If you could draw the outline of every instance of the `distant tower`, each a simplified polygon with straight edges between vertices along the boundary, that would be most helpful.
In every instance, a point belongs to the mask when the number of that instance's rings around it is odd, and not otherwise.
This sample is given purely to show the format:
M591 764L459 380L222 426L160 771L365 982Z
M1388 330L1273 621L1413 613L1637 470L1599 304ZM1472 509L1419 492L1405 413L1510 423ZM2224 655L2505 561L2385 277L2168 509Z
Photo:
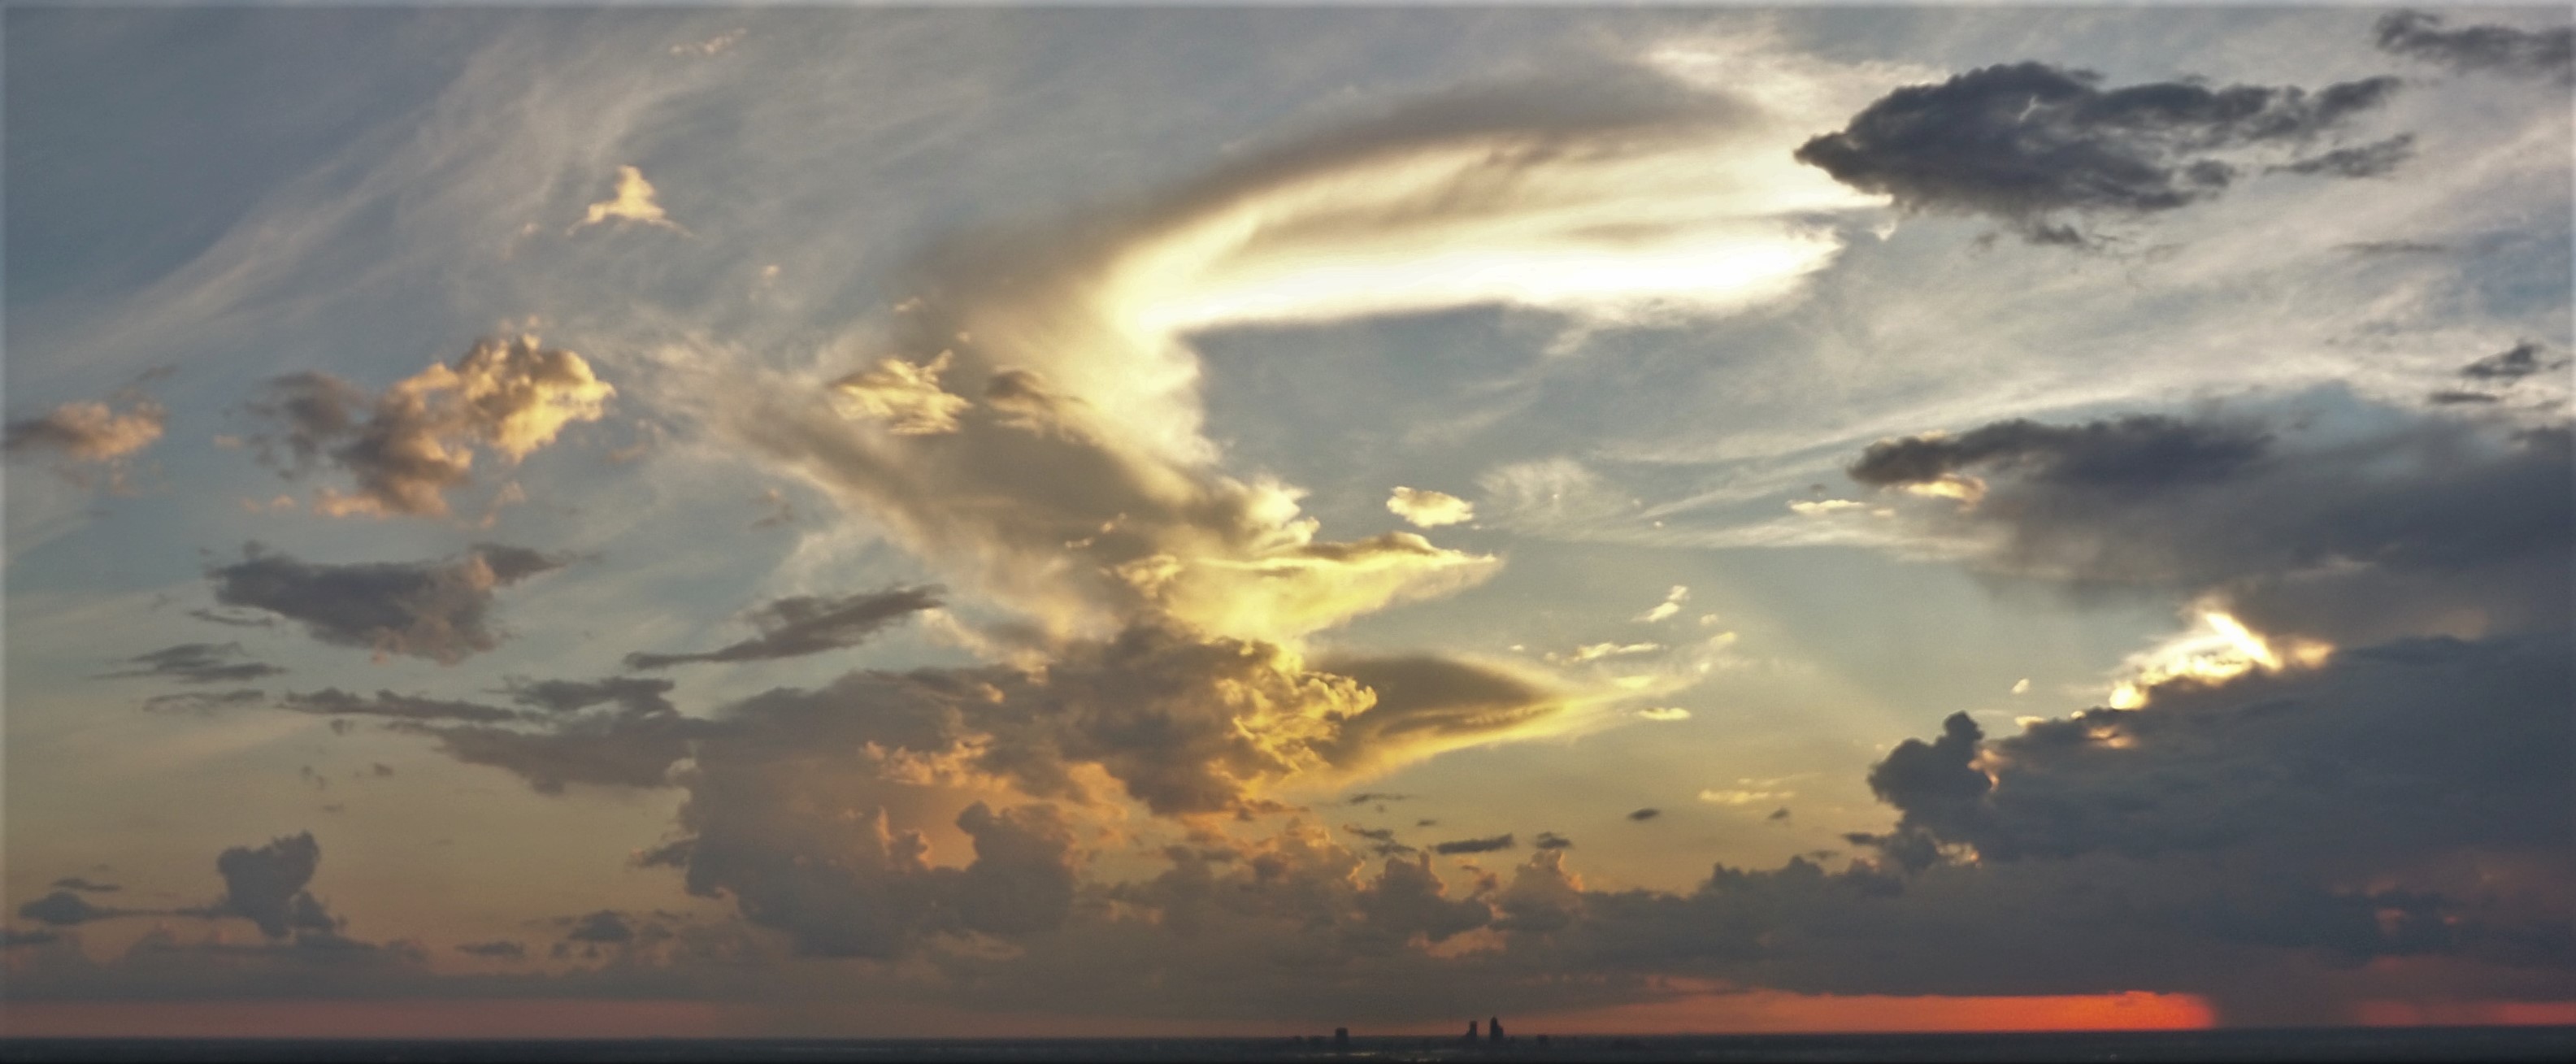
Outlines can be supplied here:
M1476 1042L1479 1038L1479 1031L1478 1022L1470 1019L1467 1031L1463 1039L1468 1042Z
M1505 1040L1504 1028L1498 1017L1489 1018L1487 1026L1487 1041L1498 1044Z
M1347 1027L1337 1027L1334 1036L1334 1048L1339 1049L1347 1049L1349 1045L1349 1033Z

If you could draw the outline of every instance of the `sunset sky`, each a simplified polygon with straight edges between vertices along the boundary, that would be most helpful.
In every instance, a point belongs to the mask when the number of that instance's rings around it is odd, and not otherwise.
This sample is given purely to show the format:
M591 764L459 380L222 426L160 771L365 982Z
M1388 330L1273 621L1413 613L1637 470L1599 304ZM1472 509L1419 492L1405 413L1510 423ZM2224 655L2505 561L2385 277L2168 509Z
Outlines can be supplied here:
M5 1028L10 1034L1011 1034L1439 1032L1494 1014L1531 1033L2576 1021L2576 735L2571 728L2571 180L2570 16L2566 8L1187 10L8 9L6 16Z

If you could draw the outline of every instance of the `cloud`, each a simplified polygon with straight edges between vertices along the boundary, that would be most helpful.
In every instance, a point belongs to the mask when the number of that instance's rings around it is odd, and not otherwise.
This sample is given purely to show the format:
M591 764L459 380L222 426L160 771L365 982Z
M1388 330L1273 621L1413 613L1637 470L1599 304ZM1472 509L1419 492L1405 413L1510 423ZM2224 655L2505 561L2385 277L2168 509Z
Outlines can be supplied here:
M278 940L296 932L335 933L339 924L305 888L319 866L320 848L310 831L293 836L283 836L257 848L235 847L224 850L215 864L227 887L224 897L207 911L208 915L230 915L252 920L267 937Z
M1533 841L1533 848L1540 850L1550 850L1569 849L1573 847L1572 840L1552 832L1540 832Z
M1565 708L1565 697L1539 683L1491 666L1426 655L1397 657L1336 657L1323 660L1322 671L1351 679L1372 693L1371 703L1363 710L1342 716L1336 729L1318 744L1326 761L1349 770L1392 763L1476 742L1485 742L1548 728Z
M204 713L222 709L263 704L267 699L266 692L256 689L238 689L224 692L188 692L151 696L144 701L142 708L148 712L181 712Z
M1688 709L1677 707L1648 707L1635 711L1638 717L1645 720L1661 722L1670 722L1690 719L1692 715Z
M1431 848L1432 852L1443 855L1467 854L1493 852L1510 849L1516 845L1514 836L1510 834L1489 837L1447 841L1434 844Z
M1607 319L1726 313L1785 300L1841 246L1811 215L1864 202L1756 146L1786 146L1786 135L1757 106L1647 72L1622 69L1528 85L1491 86L1433 97L1242 153L1212 172L1147 199L1083 211L1061 225L963 237L925 257L906 310L851 340L870 368L819 390L787 381L727 381L699 397L738 439L795 467L875 520L964 591L1032 616L1054 637L1102 638L1137 623L1171 624L1218 636L1284 644L1396 602L1449 593L1492 575L1498 560L1441 547L1408 532L1337 544L1298 509L1298 490L1265 478L1228 475L1207 432L1192 334L1236 325L1328 321L1465 306L1515 305ZM873 404L855 434L833 405Z
M844 377L831 384L831 398L847 417L881 421L888 432L899 436L928 435L955 432L959 427L958 416L975 405L969 400L940 389L939 377L949 369L955 353L944 350L929 361L918 365L893 358L881 360L876 368Z
M1368 841L1367 849L1376 855L1383 856L1419 854L1420 850L1397 840L1393 829L1370 829L1352 825L1344 825L1341 830L1345 833Z
M1427 529L1462 523L1474 519L1474 509L1472 504L1455 496L1434 490L1397 486L1386 503L1387 509L1415 526Z
M56 890L21 906L18 911L19 917L55 926L74 926L95 920L122 915L124 911L93 905L79 894L69 890Z
M569 559L505 545L479 544L460 558L432 562L335 564L309 563L252 544L246 545L244 561L208 570L217 601L223 605L265 610L303 624L308 636L327 644L367 648L381 654L402 654L450 663L497 646L501 636L486 621L496 590L565 565Z
M2415 137L2411 134L2402 134L2365 145L2338 149L2267 168L2272 171L2304 175L2318 175L2347 178L2369 178L2386 176L2414 156Z
M523 944L509 940L492 940L479 942L461 943L454 947L460 952L472 956L515 961L526 959L527 951Z
M370 398L361 388L326 374L305 372L275 378L249 411L278 426L278 434L251 437L263 460L292 478L324 464L351 476L354 493L324 488L314 502L315 511L331 515L448 517L448 491L468 483L478 448L513 466L552 443L568 424L600 420L615 389L595 376L588 363L572 351L543 348L535 336L482 340L452 365L436 364Z
M614 944L630 943L636 939L636 932L621 913L611 910L600 910L574 920L564 936L569 941Z
M0 949L51 944L62 939L58 933L49 931L23 931L11 928L0 928Z
M2571 40L2576 40L2576 31L2565 26L2536 32L2495 25L2476 25L2453 30L2443 29L2444 17L2409 9L2382 17L2375 26L2377 47L2393 54L2439 65L2461 72L2491 72L2515 77L2551 78L2565 84L2576 78L2576 61L2571 61Z
M1689 587L1682 585L1675 585L1668 593L1664 601L1635 618L1636 621L1649 623L1662 621L1679 613L1683 602L1688 601Z
M161 438L168 414L162 404L146 398L131 398L121 411L101 402L73 402L61 404L41 416L8 422L0 448L12 456L49 451L75 461L113 464L127 460Z
M105 674L100 678L143 678L166 679L186 683L240 682L286 673L285 669L260 662L230 660L247 655L240 644L188 643L124 659L128 663L142 667Z
M374 716L413 721L437 720L494 721L513 720L521 715L516 711L466 702L400 695L387 691L379 691L370 698L333 688L327 688L318 692L286 694L280 701L280 707L296 712L331 717Z
M1653 819L1660 815L1660 810L1652 807L1639 809L1627 814L1627 819L1640 822Z
M2462 367L2458 376L2472 380L2510 385L2536 373L2565 366L2567 362L2563 359L2545 363L2541 361L2542 346L2535 342L2525 341L2501 352L2480 358Z
M2392 76L2335 84L2313 93L2294 87L2233 86L2215 89L2191 82L2151 83L2104 91L2098 74L2026 62L1981 68L1937 84L1899 88L1854 116L1845 130L1814 137L1796 150L1796 158L1859 190L1887 195L1903 211L1978 214L2005 221L2034 243L2084 244L2093 239L2068 218L2167 211L2220 194L2240 173L2224 154L2267 145L2300 146L2342 128L2351 118L2381 105L2400 85Z
M2086 585L2163 587L2190 592L2255 631L2354 646L2404 636L2559 628L2567 624L2571 523L2569 435L2564 428L2523 429L2448 420L2419 420L2345 435L2289 439L2255 421L2128 417L2067 427L2005 421L1953 437L1925 436L1872 444L1849 470L1857 481L1894 487L1967 472L1993 480L1990 492L1973 508L1936 504L1910 510L1916 528L1933 535L1999 534L1977 565Z
M86 893L111 893L119 891L121 887L116 884L94 882L82 877L74 876L55 880L51 885L54 889L75 891Z
M612 221L633 222L669 229L686 234L686 230L668 217L663 207L658 203L656 190L634 165L620 165L612 198L588 205L584 219L571 226L573 230Z
M674 654L631 653L624 660L630 669L657 669L688 662L743 662L801 656L854 646L893 623L918 612L940 606L937 587L913 587L838 597L798 596L777 600L750 613L750 618L763 634L711 652Z
M666 696L677 686L672 680L629 677L611 677L596 681L545 680L537 682L512 677L505 691L514 701L552 713L571 713L612 702L625 713L651 715L677 712Z

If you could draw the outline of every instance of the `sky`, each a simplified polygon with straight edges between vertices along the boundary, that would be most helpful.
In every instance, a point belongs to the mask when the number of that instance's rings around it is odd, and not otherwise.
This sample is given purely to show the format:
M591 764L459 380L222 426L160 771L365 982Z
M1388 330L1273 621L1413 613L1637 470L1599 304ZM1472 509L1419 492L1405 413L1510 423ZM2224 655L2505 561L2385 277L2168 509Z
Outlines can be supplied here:
M5 12L5 1014L15 1034L805 1035L1454 1033L1470 1017L1559 1033L2576 1022L2576 728L2572 728L2571 26L2565 8L864 9L10 8Z

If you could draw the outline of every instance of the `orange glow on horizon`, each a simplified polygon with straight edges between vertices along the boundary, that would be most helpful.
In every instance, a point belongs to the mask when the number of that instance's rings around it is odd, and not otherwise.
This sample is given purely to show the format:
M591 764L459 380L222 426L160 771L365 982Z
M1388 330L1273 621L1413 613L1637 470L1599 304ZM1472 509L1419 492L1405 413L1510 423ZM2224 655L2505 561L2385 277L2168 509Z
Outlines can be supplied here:
M1737 993L1710 993L1666 1000L1536 1016L1517 1026L1532 1033L1598 1034L1909 1033L1937 1032L2207 1029L2215 1026L2215 1011L2197 995L2139 992L2087 995L1974 997L1956 996L1812 995L1760 990Z

